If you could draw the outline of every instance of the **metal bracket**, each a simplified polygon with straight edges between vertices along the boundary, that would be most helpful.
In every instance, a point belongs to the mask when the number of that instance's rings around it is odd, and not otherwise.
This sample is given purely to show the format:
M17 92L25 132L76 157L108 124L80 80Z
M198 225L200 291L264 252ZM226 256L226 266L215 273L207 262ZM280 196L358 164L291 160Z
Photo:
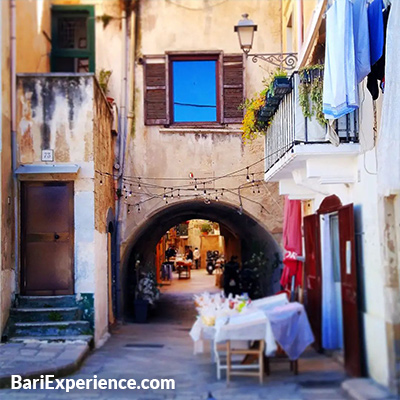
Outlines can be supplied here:
M252 57L253 63L257 63L259 59L268 63L274 65L283 69L291 70L295 68L298 60L297 53L263 53L259 54L247 54L247 57Z

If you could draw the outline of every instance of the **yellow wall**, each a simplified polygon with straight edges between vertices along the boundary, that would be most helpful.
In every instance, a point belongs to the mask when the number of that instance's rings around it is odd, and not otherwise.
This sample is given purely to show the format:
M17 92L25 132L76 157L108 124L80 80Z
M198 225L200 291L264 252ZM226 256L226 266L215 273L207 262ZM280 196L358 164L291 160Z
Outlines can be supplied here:
M10 127L11 115L10 97L11 91L10 58L10 5L9 0L0 1L1 37L1 96L0 100L1 118L0 135L1 145L0 150L1 164L1 169L0 178L1 182L0 205L0 219L1 223L0 228L1 249L0 257L1 261L0 272L0 334L3 330L7 320L13 291L15 286L14 265L14 230L13 215L14 211L13 202L13 182L11 170L11 125Z
M17 73L26 73L24 72L36 73L49 72L50 65L49 61L51 48L50 43L43 32L47 34L49 38L51 37L50 18L50 0L16 0L17 28Z

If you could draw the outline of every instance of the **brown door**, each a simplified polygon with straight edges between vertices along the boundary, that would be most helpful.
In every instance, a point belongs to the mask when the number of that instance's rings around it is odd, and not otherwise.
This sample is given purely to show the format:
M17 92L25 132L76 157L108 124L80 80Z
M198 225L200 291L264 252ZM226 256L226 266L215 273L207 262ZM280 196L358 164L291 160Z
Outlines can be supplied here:
M21 189L21 248L22 280L21 284L22 292L27 295L58 295L73 294L73 245L74 241L73 232L74 211L73 206L73 182L23 182Z
M305 258L304 278L305 300L305 304L310 322L315 338L314 346L319 352L322 348L322 311L321 309L322 305L321 300L322 296L321 287L321 273L320 250L319 219L319 215L313 214L308 216L304 217Z
M361 347L362 339L360 335L360 324L358 306L358 299L355 245L354 218L353 205L349 204L339 209L339 226L340 248L341 277L343 316L344 355L346 372L353 376L361 376Z

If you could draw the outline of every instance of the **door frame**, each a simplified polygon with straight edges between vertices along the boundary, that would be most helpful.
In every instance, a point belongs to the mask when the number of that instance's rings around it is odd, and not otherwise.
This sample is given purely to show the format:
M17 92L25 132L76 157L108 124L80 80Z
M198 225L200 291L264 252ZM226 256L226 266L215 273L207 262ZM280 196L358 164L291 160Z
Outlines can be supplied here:
M339 214L350 207L352 216L353 204L343 206L339 198L335 194L325 198L322 202L318 210L312 215L315 220L315 246L316 244L315 254L318 259L316 260L316 278L320 277L319 283L320 303L315 310L311 310L311 314L316 314L316 323L322 322L322 265L321 254L320 225L319 220L320 216L336 212ZM361 376L363 369L363 342L362 338L363 334L359 300L360 285L356 281L356 290L357 320L354 324L354 328L358 329L358 336L361 342L357 350L359 355L358 366L344 364L346 369L352 376ZM349 232L352 243L351 256L352 267L356 274L356 280L360 280L356 266L355 237L354 228ZM315 343L317 350L322 350L322 326L314 332L315 338ZM341 275L346 267L342 265L345 257L345 248L343 248L343 238L339 236L341 264ZM346 356L345 318L343 318L343 334L345 361L350 360L350 357ZM345 298L343 294L343 282L342 285L342 306L343 314L345 311ZM311 261L307 261L307 242L306 245L306 265ZM356 351L355 349L347 349L347 352ZM339 217L339 235L341 231L340 221ZM308 310L310 305L306 304ZM306 266L305 273L308 271ZM354 225L354 217L352 222ZM308 278L305 275L304 279Z
M20 237L19 244L20 258L19 291L23 296L26 292L25 287L26 265L25 261L26 253L24 246L25 246L26 218L26 210L25 206L26 200L26 190L27 186L54 186L58 184L63 183L70 187L70 191L71 195L68 201L69 211L72 221L70 233L70 239L71 269L71 295L75 294L75 224L74 201L74 181L65 181L59 180L55 181L45 180L22 180L20 183L20 207L19 212L20 224Z

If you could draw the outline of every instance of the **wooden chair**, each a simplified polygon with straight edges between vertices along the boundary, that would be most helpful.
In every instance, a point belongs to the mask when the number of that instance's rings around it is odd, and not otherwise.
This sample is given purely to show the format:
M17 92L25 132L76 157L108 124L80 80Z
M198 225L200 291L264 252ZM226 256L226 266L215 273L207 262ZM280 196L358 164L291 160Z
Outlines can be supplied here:
M191 277L191 264L184 261L179 261L176 263L178 272L179 279L190 279Z
M235 375L238 376L255 376L259 378L260 385L263 383L264 369L264 359L265 341L263 340L259 340L257 348L252 347L248 349L233 349L231 346L231 341L227 341L227 359L226 372L227 384L229 384L231 376ZM257 357L259 363L255 364L242 364L236 365L232 364L232 355L242 355L247 356L249 355ZM257 371L250 371L255 369Z

